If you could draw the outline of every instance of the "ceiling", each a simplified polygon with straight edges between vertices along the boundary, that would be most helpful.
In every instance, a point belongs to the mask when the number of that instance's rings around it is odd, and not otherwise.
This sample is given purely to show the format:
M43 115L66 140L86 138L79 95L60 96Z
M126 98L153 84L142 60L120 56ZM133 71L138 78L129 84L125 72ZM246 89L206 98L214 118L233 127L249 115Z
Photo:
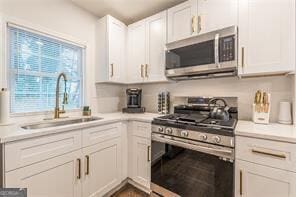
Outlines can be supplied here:
M139 20L157 13L168 8L178 4L186 0L71 0L76 4L86 10L94 14L99 17L104 17L107 13L117 18L128 25Z

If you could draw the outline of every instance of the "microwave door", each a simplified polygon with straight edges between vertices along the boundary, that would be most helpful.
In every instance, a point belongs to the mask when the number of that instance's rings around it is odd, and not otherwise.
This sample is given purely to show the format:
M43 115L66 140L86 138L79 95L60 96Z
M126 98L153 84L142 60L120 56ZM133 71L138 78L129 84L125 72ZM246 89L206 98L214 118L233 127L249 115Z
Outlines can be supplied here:
M168 50L166 52L166 70L175 69L181 69L185 71L190 71L190 69L194 67L195 71L197 70L195 69L205 70L209 69L210 66L216 67L215 62L215 41L214 39L212 40L207 41L200 43L194 44L192 45L174 49Z

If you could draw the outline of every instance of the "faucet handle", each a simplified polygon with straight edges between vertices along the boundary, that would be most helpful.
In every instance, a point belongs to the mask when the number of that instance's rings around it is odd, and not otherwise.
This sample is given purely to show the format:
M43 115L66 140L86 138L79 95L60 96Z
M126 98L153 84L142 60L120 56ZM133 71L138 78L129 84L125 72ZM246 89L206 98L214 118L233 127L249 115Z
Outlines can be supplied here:
M64 110L64 105L62 105L62 109L58 111L60 115L61 114L66 113L65 108Z
M68 104L68 96L67 92L64 92L63 101L64 106L66 104Z

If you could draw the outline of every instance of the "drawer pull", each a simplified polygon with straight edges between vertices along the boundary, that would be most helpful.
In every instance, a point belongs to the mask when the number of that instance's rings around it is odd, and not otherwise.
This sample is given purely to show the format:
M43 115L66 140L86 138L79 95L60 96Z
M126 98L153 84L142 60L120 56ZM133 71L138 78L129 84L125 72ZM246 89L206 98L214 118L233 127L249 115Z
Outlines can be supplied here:
M243 174L242 176L242 170L240 170L240 194L242 197L243 192L242 189L243 191L242 180L243 182L242 178Z
M86 166L85 175L89 175L89 156L87 155L85 156L86 162Z
M196 32L196 16L193 16L191 20L191 22L192 34Z
M114 75L114 64L112 62L111 67L111 77L115 76Z
M242 64L242 68L246 67L245 66L245 48L243 47L241 48L242 54L242 60L241 58Z
M81 159L77 159L77 178L78 180L81 179Z
M141 78L144 78L143 69L144 69L144 65L141 64Z
M285 156L287 155L274 153L262 151L254 149L252 149L252 152L255 153L264 155L276 157L284 159L287 157Z
M145 64L145 77L148 78L148 64Z
M148 146L147 149L147 161L150 162L151 161L150 156L150 148L152 147Z

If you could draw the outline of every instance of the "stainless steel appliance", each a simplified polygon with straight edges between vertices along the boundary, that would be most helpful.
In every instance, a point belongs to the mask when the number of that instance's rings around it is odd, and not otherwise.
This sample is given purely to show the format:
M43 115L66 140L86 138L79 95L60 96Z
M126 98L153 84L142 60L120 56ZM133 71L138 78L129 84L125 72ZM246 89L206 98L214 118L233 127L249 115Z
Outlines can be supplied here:
M223 29L203 34L197 36L167 44L166 57L166 77L177 80L196 79L216 77L220 77L233 76L237 75L237 26L232 26Z
M152 144L151 189L156 193L162 196L179 196L194 197L198 196L215 197L234 197L234 191L234 130L237 120L237 98L230 97L228 98L219 98L220 101L223 100L222 104L217 100L213 103L211 98L195 97L197 98L187 98L186 104L178 105L174 106L174 114L163 116L156 118L152 121ZM223 105L223 110L227 104L227 110L229 114L229 120L212 118L211 115L215 109L220 107ZM231 103L230 107L227 103Z
M143 107L141 107L141 102L142 90L137 88L130 88L126 90L127 100L127 107L125 108L123 108L123 112L128 113L143 113L145 112L145 108Z

